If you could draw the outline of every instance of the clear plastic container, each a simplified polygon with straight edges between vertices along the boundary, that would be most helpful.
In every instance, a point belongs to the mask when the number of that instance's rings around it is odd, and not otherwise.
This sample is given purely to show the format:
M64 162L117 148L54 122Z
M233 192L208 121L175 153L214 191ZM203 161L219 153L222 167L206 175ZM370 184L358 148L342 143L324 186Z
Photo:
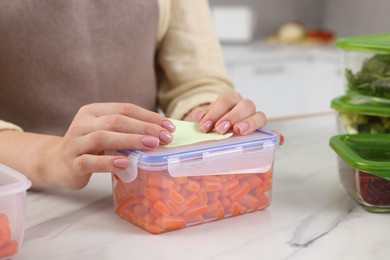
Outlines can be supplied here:
M330 141L330 145L338 156L339 173L341 182L348 194L363 206L366 210L374 212L390 212L390 135L386 134L359 134L347 135L339 135L331 137Z
M366 96L350 94L333 99L330 106L337 111L337 122L338 132L341 134L363 134L390 133L390 106L381 102L378 102L371 98Z
M364 95L370 97L376 101L390 104L390 34L381 34L379 35L372 35L356 37L344 38L337 40L336 44L343 52L343 66L345 75L344 80L345 91L350 94L355 94Z
M26 190L31 186L31 182L23 175L12 169L0 163L0 260L9 259L16 255L21 248L24 234L24 230L26 213Z
M109 153L127 155L133 168L113 174L113 191L114 207L117 214L132 223L151 233L157 234L255 211L263 209L270 205L272 185L272 175L275 149L279 146L278 136L274 133L259 130L247 136L235 136L219 141L210 141L169 148L163 146L152 152L132 151L118 151Z

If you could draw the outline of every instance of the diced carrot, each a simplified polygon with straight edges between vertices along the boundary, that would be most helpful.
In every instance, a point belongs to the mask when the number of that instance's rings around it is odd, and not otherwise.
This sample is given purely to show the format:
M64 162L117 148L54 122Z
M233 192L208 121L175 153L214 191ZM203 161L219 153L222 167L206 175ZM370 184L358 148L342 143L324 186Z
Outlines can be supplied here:
M230 212L232 216L235 216L240 215L241 211L241 208L239 203L237 202L233 202L230 207Z
M185 219L188 227L189 226L200 224L204 222L205 222L204 217L201 215L196 215L194 216L185 218Z
M141 204L136 204L138 205L135 205L132 209L133 214L136 216L142 216L146 215L147 211L148 213L148 208Z
M2 213L1 215L0 213L0 239L7 239L7 240L11 239L11 229L8 221L8 217L7 215Z
M239 185L239 184L238 180L229 180L224 183L223 184L222 190L227 192L225 193L228 194L229 194L236 189Z
M222 201L216 201L218 202L211 203L208 205L208 209L207 212L204 213L204 216L209 219L219 219L221 210L221 208L223 213L223 206L221 202Z
M155 222L158 226L164 230L174 230L178 229L183 228L186 226L186 220L182 217L178 216L176 217L171 216L167 217L160 217L155 220Z
M199 199L197 195L196 194L192 194L186 197L185 198L184 205L187 207L185 208L189 208L193 206L199 202Z
M214 202L219 201L220 193L219 191L215 191L211 192L207 192L207 197L209 202Z
M152 187L154 186L150 186L145 188L144 193L145 198L150 201L154 201L153 202L162 198L163 194L163 193L160 188Z
M170 210L172 215L175 216L176 216L182 213L184 209L184 206L180 206L173 201L169 199L165 200L164 202Z
M243 179L246 183L248 183L251 189L254 188L261 186L263 182L260 177L257 177L259 176L253 174L249 174L248 176Z
M261 185L261 187L255 188L256 189L252 190L252 194L257 197L260 197L264 195L264 189Z
M197 205L199 206L195 206L187 210L183 213L183 215L186 219L190 219L203 214L204 213L208 211L208 206L206 205Z
M248 209L252 211L258 209L259 207L259 203L258 199L254 196L250 194L246 194L240 198L239 201L240 203Z
M269 198L265 195L264 195L262 196L261 196L257 199L259 199L260 208L264 208L268 206L269 206L270 202Z
M198 192L200 189L200 184L196 181L195 181L188 179L184 184L184 189L185 189L192 192Z
M198 192L199 203L205 205L203 204L207 204L208 203L208 199L207 192L202 189Z
M171 213L170 209L160 200L158 200L153 204L153 208L158 211L161 215L165 216L169 216Z
M178 184L182 184L186 182L187 181L187 177L183 176L184 177L175 177L174 176L173 181Z
M172 189L174 186L174 182L170 179L166 177L162 176L157 177L153 176L149 176L146 183L147 183L148 186L152 186L157 187L163 189Z
M158 234L162 233L163 230L157 225L150 223L146 223L143 225L144 229L153 234Z
M7 242L3 247L0 248L0 256L1 258L6 257L10 257L16 254L17 253L19 248L18 241L14 240L8 240L8 244Z
M214 191L218 191L222 189L222 185L221 182L205 180L202 183L202 185L203 189L207 192ZM209 177L208 175L207 177Z
M173 189L168 191L168 198L169 198L174 202L178 204L183 203L184 201L184 197L179 193L175 190L174 191Z
M263 186L265 192L270 191L272 188L272 182L268 180L266 181L264 181Z
M123 208L129 208L136 204L137 202L137 197L135 193L131 193L133 194L128 195L128 197L122 201L121 202L117 202L117 206L115 210L116 210L117 213L121 212L125 209Z
M262 176L267 180L271 180L272 178L272 174L273 176L272 171L268 171L270 172L263 173Z
M229 197L232 201L238 201L239 199L250 191L250 187L248 183L244 182L243 182L239 185L241 185L239 189L231 193Z

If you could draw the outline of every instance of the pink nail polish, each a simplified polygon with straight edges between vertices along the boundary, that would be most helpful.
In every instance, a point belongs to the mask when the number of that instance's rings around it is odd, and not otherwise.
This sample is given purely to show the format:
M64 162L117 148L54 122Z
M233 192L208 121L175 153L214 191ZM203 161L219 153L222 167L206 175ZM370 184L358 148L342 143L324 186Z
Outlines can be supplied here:
M229 121L223 121L223 122L219 124L216 128L217 131L221 134L225 134L229 129L231 125Z
M161 124L161 126L168 130L168 131L172 133L172 131L173 133L176 129L175 125L171 122L167 120L164 120Z
M158 146L159 144L159 139L155 137L151 136L144 136L141 141L143 145L150 148L154 148Z
M113 163L115 167L122 168L128 168L129 166L129 160L127 159L115 159Z
M204 132L209 132L211 130L212 126L212 124L213 124L211 120L206 121L202 126L201 124L201 130Z
M249 127L248 123L244 122L241 122L235 125L236 131L239 134L243 134L245 132L249 129Z
M173 136L170 132L166 131L161 131L159 135L160 140L164 142L164 143L168 143L172 142L173 138Z

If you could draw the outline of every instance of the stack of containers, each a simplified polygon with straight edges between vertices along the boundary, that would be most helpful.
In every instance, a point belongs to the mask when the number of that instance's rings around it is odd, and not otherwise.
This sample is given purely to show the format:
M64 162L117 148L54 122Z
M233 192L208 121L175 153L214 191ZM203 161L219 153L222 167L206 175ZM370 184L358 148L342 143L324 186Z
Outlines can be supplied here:
M340 135L335 136L330 139L330 145L337 154L338 158L340 179L348 194L369 211L376 212L390 212L390 77L390 34L382 34L340 39L335 43L343 52L344 86L346 94L332 100L331 107L337 111L337 124Z

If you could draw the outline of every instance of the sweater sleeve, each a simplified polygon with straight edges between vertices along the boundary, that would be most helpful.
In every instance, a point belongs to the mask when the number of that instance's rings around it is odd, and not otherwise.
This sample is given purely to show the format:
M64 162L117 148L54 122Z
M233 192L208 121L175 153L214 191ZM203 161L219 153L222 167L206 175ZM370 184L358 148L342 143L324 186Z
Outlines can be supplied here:
M194 107L214 101L219 94L225 92L233 90L233 85L226 75L223 57L220 45L213 24L209 7L207 0L159 0L160 10L160 18L157 53L157 71L159 87L159 99L160 105L164 113L168 116L177 119L181 119Z

